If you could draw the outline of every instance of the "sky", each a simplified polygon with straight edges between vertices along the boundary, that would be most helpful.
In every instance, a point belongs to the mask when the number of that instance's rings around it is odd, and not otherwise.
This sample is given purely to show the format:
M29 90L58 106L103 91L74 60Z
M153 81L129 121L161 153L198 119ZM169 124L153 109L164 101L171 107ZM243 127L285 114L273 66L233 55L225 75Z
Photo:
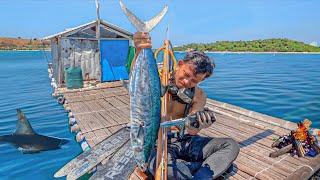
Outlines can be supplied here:
M320 44L320 15L319 10L320 4L320 0L211 0L123 0L127 7L143 20L149 19L161 11L166 3L169 7L168 13L160 23L151 33L154 48L160 47L166 35L165 34L166 27L169 27L169 37L174 45L181 45L189 43L208 43L223 40L248 40L274 38L287 38L304 42L309 44L312 43ZM0 0L0 36L9 37L39 38L60 32L67 28L71 28L91 21L96 18L96 9L94 0ZM135 29L126 18L121 9L118 0L100 0L100 14L102 19L121 27L131 32L135 32Z

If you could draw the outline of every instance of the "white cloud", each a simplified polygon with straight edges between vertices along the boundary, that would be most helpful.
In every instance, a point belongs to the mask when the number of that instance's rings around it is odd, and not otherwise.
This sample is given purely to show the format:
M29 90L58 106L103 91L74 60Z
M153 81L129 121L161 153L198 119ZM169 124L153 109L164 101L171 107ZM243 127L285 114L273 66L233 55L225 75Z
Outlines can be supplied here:
M318 43L315 41L310 43L311 46L315 46L318 47Z

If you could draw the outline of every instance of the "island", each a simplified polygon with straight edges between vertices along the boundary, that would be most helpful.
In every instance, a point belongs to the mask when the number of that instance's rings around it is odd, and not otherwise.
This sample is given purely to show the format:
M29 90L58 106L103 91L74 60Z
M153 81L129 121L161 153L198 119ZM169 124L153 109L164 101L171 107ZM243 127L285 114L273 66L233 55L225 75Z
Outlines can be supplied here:
M212 43L193 43L185 45L175 47L174 50L177 51L186 51L197 50L201 51L220 52L320 52L320 47L309 45L305 43L293 40L287 39L280 39L274 38L276 39L253 40L249 41L219 41Z
M4 37L0 37L0 50L45 50L43 49L47 50L50 49L50 41L44 41L36 38L28 39L24 39L20 37L14 38Z

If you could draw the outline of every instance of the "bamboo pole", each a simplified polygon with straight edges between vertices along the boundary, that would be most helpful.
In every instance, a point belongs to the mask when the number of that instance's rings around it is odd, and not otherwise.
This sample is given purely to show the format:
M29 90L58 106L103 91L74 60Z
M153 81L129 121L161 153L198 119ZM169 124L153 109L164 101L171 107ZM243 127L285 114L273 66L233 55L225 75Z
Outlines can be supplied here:
M100 42L101 41L100 38L101 38L100 35L101 37L100 30L100 26L101 22L100 15L100 4L99 0L95 0L96 6L97 19L96 22L96 32L97 44L98 42L97 46L98 50L99 61L101 61L101 57ZM100 83L102 80L102 70L101 66L99 66L100 68Z
M156 172L155 179L158 180L166 180L167 178L167 136L168 128L160 128L159 131L158 136L157 153L156 168ZM169 40L165 40L164 45L164 52L163 67L162 71L161 82L163 86L167 86L169 84L170 72L170 67L169 46ZM165 93L165 94L161 99L161 122L167 121L169 120L168 113L169 101L170 103L171 98L169 93Z

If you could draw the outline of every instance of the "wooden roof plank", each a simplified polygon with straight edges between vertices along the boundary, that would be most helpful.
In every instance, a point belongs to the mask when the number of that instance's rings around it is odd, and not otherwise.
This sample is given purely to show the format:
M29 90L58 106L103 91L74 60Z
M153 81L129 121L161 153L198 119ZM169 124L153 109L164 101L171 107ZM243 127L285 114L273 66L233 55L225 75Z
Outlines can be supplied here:
M273 158L268 157L271 151L267 149L264 147L258 146L256 142L256 144L250 144L249 146L245 143L244 145L244 138L235 137L234 139L239 142L240 147L241 147L240 151L248 152L249 149L251 154L251 152L255 152L257 154L258 154L264 158L273 159ZM225 134L220 133L217 131L211 130L209 131L203 131L202 133L210 136L211 135L215 134L215 136L220 137L231 137ZM287 156L284 160L285 164L290 165L291 168L296 168L298 167L294 164L291 164L290 156ZM275 158L274 159L278 160L282 158L282 155L281 157ZM246 143L250 143L252 142L248 142Z

